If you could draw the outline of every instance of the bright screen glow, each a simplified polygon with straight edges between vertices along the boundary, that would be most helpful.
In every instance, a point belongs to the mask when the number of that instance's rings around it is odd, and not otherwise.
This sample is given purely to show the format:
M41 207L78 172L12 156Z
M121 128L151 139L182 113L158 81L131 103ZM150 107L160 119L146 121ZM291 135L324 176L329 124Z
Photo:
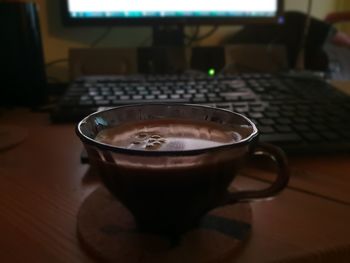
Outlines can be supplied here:
M134 18L141 17L272 17L276 16L277 8L277 0L68 0L69 13L71 17L88 18L126 18L130 17Z

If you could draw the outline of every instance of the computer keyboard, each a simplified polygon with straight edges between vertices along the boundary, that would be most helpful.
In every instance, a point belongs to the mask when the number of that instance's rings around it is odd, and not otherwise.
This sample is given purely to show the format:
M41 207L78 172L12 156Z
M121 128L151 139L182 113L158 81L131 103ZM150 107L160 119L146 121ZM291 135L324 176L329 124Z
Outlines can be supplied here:
M350 97L337 90L325 81L320 79L285 75L255 74L221 75L210 77L203 75L184 75L151 75L96 77L92 76L80 78L72 83L51 115L54 122L75 122L95 111L110 107L138 103L186 103L207 105L240 113L245 115L255 122L260 132L260 141L276 144L291 154L304 154L350 152Z

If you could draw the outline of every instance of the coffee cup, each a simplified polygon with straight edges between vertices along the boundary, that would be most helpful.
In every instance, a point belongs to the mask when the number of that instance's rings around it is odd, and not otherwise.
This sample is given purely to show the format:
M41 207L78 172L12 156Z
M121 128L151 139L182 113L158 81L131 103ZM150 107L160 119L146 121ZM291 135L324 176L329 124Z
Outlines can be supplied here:
M82 120L77 126L76 131L88 154L89 162L99 174L105 187L132 213L140 231L155 233L172 236L179 235L195 227L202 217L216 207L234 204L238 202L263 199L277 194L286 187L289 179L289 172L285 155L281 150L271 145L259 143L258 136L259 132L254 123L243 115L229 111L205 106L178 104L144 104L123 106L93 113ZM230 192L228 188L237 174L251 158L261 156L268 156L276 166L276 179L265 190L249 190Z

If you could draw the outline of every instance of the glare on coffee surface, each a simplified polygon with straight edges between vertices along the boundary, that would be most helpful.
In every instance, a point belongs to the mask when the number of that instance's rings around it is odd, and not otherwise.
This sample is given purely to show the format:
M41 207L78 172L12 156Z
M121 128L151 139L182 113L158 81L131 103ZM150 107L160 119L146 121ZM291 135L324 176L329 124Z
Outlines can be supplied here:
M137 121L120 125L102 130L97 135L95 139L100 142L122 148L149 151L161 150L167 151L190 150L200 149L214 147L232 143L240 141L244 134L252 131L243 131L250 128L241 126L235 131L231 127L210 122L200 121L194 121L170 119L161 119L157 120Z

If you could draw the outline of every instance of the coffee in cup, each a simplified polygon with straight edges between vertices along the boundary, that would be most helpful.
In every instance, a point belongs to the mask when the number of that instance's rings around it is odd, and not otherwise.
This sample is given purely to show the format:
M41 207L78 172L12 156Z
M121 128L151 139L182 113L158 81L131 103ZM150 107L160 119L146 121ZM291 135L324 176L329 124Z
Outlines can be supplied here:
M88 154L90 162L97 170L106 188L128 208L135 218L140 230L174 236L193 228L207 212L217 207L242 201L269 197L276 194L284 188L288 181L288 170L285 157L281 151L272 146L258 144L258 130L250 120L239 114L206 106L154 104L152 105L136 105L120 107L92 114L80 122L77 127L77 133L83 142ZM231 193L227 189L239 171L252 155L266 154L275 162L278 169L277 179L267 189L255 191L240 191Z
M168 119L167 118L155 120L145 120L130 122L100 131L95 138L98 142L126 149L150 151L178 151L195 150L220 146L231 144L239 141L248 134L252 132L250 127L237 127L235 131L230 127L212 122L208 122L196 120Z

